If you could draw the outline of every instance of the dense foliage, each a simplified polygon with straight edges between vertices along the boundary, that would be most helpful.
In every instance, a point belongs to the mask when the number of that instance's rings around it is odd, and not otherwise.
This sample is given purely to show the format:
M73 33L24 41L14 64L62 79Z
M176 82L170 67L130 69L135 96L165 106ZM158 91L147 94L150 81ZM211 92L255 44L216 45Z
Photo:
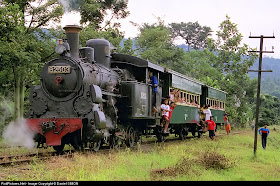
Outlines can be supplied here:
M262 126L265 123L269 125L272 125L279 124L280 116L280 109L279 104L280 106L280 100L276 96L272 96L267 94L263 94L265 95L261 95L261 99L260 116L260 122Z

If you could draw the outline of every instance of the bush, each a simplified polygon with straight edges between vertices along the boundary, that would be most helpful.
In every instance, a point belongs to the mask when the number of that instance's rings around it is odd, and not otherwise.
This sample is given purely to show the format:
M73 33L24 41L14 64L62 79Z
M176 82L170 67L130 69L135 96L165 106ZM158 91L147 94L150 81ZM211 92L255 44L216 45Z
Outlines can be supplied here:
M174 166L169 167L161 169L152 169L150 173L152 180L157 180L161 177L163 178L167 176L174 177L174 176L190 174L198 175L202 174L194 167L192 166L197 165L203 166L206 170L211 168L216 170L227 169L233 167L235 164L235 160L231 158L226 157L226 156L215 151L207 151L195 157L191 158L182 157Z
M220 169L226 169L234 166L235 162L234 160L226 157L226 156L215 151L207 151L206 153L205 151L197 161L200 165L204 166L207 170L209 168Z

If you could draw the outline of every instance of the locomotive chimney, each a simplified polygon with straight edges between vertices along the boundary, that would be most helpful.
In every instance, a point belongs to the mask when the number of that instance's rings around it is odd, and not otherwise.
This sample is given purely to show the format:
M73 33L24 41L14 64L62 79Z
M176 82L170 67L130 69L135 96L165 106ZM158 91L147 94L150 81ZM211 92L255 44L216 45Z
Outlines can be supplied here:
M67 40L70 46L70 51L71 57L75 58L79 58L79 33L81 29L78 25L66 25L63 29L65 30L66 34Z

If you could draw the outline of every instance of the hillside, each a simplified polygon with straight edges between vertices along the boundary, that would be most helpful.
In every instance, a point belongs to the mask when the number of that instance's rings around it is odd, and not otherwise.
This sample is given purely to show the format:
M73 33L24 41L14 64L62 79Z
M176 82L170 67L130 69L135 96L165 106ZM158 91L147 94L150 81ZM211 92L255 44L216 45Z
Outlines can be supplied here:
M261 93L264 94L266 93L271 95L280 98L280 59L269 58L265 57L263 60L262 69L265 70L273 70L273 72L268 72L262 73L262 80ZM258 73L254 72L249 72L250 79L251 78L256 78L258 77ZM257 62L249 69L253 70L257 70L258 68L259 62L257 59Z
M270 94L270 95L278 97L280 100L280 59L276 59L267 57L264 57L263 60L262 69L265 70L273 70L273 72L267 73L269 72L263 73L262 74L262 80L261 93L264 94ZM257 70L259 65L259 60L257 60L255 64L249 69L251 70ZM250 78L256 78L258 77L258 73L254 72L249 72L249 74L248 74ZM183 44L182 45L178 45L178 47L183 48L186 53L188 49L187 45ZM190 50L193 50L191 47Z

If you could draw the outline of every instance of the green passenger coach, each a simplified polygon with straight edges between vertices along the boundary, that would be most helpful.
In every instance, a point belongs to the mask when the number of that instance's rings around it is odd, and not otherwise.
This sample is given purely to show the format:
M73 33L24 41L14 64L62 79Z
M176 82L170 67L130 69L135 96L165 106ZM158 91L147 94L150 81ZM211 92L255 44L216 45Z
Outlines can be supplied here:
M150 136L156 136L159 141L163 141L167 135L173 134L178 135L180 139L184 139L190 131L194 137L197 131L199 137L203 132L203 126L201 122L200 107L204 104L210 105L210 108L215 121L218 124L224 124L223 117L225 109L226 92L210 87L199 81L172 70L168 69L144 59L123 54L114 53L112 55L111 66L123 79L120 84L119 88L121 95L118 99L117 103L118 111L118 122L127 127L122 130L126 131L132 127L135 135L135 139L140 139L141 135ZM170 96L169 105L171 100L177 104L172 113L169 124L167 133L164 132L163 128L161 108L162 100ZM153 94L153 85L150 84L150 71L158 80L157 93ZM156 99L156 105L155 105L157 112L153 114L153 109L152 100Z
M202 98L201 103L204 104L209 105L210 107L211 112L214 117L214 120L217 125L221 125L224 123L223 116L224 118L225 109L225 105L226 97L227 93L221 90L211 87L204 85L202 88Z
M189 123L195 123L199 122L200 119L199 110L200 101L202 93L202 83L198 81L181 74L172 70L166 69L166 72L170 74L169 90L169 95L173 94L170 90L179 90L180 92L178 95L178 100L173 100L177 98L175 98L171 101L175 101L177 105L173 111L172 116L170 121L170 125L177 125ZM198 105L196 106L191 104L191 100L195 100L193 101Z

